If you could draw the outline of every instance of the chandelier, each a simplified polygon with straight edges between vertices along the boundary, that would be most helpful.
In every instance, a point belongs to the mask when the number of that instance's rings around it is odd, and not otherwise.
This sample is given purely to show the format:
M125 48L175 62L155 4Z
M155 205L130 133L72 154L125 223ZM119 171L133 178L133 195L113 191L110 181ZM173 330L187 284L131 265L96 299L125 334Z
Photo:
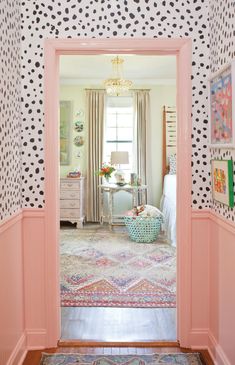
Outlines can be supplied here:
M118 56L115 57L115 58L111 60L113 68L113 77L108 79L104 81L104 85L106 89L108 95L118 96L128 91L132 85L132 82L129 80L125 80L122 75L122 68L124 61L124 59L123 59Z

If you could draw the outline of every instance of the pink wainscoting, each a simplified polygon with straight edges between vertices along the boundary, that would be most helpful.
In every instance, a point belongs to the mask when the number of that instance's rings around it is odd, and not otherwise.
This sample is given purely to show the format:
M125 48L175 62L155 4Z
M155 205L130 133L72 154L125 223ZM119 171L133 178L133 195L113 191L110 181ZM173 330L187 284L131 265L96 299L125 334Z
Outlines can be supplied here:
M45 218L43 209L26 209L14 216L0 226L0 267L1 293L4 300L1 300L0 321L0 365L20 365L26 350L47 347L50 342L49 327L46 318L46 282L52 278L45 276L46 254L46 246L51 244L45 240ZM188 243L192 252L191 271L191 302L191 320L189 337L191 348L208 348L214 359L216 365L230 365L235 364L235 353L234 338L235 318L234 314L235 302L235 292L234 288L235 278L235 226L208 211L192 211L192 244Z
M0 229L0 281L1 295L0 326L0 365L17 365L24 354L26 348L24 326L24 308L23 285L23 260L22 237L22 213L20 211L1 224Z
M235 343L234 339L235 319L234 313L235 303L235 291L234 287L235 279L235 225L227 221L222 217L210 211L201 211L197 210L192 212L192 319L191 342L192 348L208 348L214 361L215 365L231 365L235 364Z
M235 317L234 313L235 307L235 225L214 214L211 214L210 235L209 247L210 253L210 259L209 263L210 269L210 299L209 303L210 307L209 338L209 345L214 358L216 365L231 365L235 364Z
M42 209L29 209L23 209L23 236L24 258L24 276L25 298L25 330L27 338L27 345L28 349L42 348L46 347L47 343L46 334L47 336L45 314L46 310L45 295L45 290L46 282L51 279L45 277L45 265L46 261L45 250L45 244L50 244L50 242L45 243L44 210Z
M209 270L208 266L209 256L208 244L209 242L210 226L209 211L204 210L203 212L198 210L192 212L192 276L192 289L191 298L192 308L191 331L191 346L193 347L200 348L207 347L209 320Z

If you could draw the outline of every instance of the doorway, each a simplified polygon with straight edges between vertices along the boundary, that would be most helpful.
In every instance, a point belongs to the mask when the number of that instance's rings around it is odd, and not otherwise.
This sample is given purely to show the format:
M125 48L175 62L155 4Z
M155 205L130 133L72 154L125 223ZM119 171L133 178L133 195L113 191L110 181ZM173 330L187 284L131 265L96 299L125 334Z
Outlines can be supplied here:
M177 200L180 196L180 203L177 208L177 215L178 219L177 228L177 242L179 242L177 253L178 273L177 308L178 329L177 338L185 344L187 343L190 317L190 307L188 304L190 301L190 281L187 280L190 276L190 267L185 264L186 258L190 258L190 249L188 245L190 238L190 170L190 124L189 126L191 102L189 95L191 94L190 81L190 42L183 40L147 40L143 41L137 40L102 40L82 41L68 40L64 41L56 40L54 41L48 40L46 47L46 64L45 68L46 84L46 128L47 142L52 142L54 146L58 146L57 134L55 133L58 115L57 106L55 101L58 94L58 59L60 54L101 54L110 53L119 54L123 53L148 54L159 54L176 55L178 63L178 78L177 89L184 97L178 99L177 105L179 122L178 131L178 148L177 159L178 171L185 171L181 178L179 173L177 179ZM58 222L53 219L58 217L58 197L59 193L58 184L58 171L54 171L55 162L58 161L58 149L51 151L47 144L46 149L46 219L50 219L50 225L47 225L46 237L48 241L49 237L53 245L47 248L48 257L51 265L47 267L47 273L52 274L51 288L48 283L47 289L51 289L55 296L55 298L48 307L48 314L47 318L48 328L48 333L52 342L59 338L59 312L57 304L59 299L58 266L58 245L56 248L56 243L58 243ZM53 175L51 170L53 165ZM180 253L184 251L184 256ZM51 92L53 87L53 95Z
M140 341L176 341L176 169L169 163L176 155L176 56L122 54L122 56L106 55L60 55L60 268L61 290L61 340L67 340ZM124 92L105 91L103 81L111 77L116 78L116 73L133 85ZM104 176L96 176L105 164L113 169L108 184ZM123 68L112 70L113 63L117 60ZM138 214L138 218L134 216L125 222L126 214ZM164 215L165 231L159 229ZM141 224L133 231L136 218ZM140 212L135 213L134 208L136 204ZM122 182L115 180L122 174ZM136 180L131 183L131 175ZM110 210L110 197L113 202ZM112 224L109 220L112 212Z

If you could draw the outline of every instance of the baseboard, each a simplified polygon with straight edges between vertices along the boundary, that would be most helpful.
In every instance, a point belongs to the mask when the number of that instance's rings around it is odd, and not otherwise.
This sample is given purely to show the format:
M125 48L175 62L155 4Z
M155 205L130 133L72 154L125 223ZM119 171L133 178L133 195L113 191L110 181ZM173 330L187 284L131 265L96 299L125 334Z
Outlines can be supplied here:
M194 329L190 332L191 344L190 348L193 350L207 350L214 364L215 365L232 365L226 356L220 345L217 342L215 338L209 329Z
M26 329L26 333L27 345L27 350L33 350L42 349L46 347L47 334L46 329ZM38 345L39 343L40 345L40 346Z
M24 332L19 339L13 351L12 352L10 357L6 365L20 365L22 364L27 353L26 344L26 336Z
M211 357L214 363L214 365L232 365L230 361L228 359L220 345L217 342L213 334L209 331L208 336L209 343L208 350Z
M193 349L199 349L197 348L204 349L208 349L208 329L206 328L195 328L190 331L190 342L191 346L189 346Z

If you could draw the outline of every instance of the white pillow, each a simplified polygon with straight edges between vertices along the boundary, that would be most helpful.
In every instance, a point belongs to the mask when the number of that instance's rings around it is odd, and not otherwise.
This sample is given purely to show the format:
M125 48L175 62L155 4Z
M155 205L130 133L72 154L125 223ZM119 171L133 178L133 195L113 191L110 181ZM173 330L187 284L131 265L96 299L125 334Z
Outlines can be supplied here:
M149 205L145 205L144 207L144 211L142 211L142 212L138 214L143 217L154 217L163 216L162 212L157 208L153 206Z

